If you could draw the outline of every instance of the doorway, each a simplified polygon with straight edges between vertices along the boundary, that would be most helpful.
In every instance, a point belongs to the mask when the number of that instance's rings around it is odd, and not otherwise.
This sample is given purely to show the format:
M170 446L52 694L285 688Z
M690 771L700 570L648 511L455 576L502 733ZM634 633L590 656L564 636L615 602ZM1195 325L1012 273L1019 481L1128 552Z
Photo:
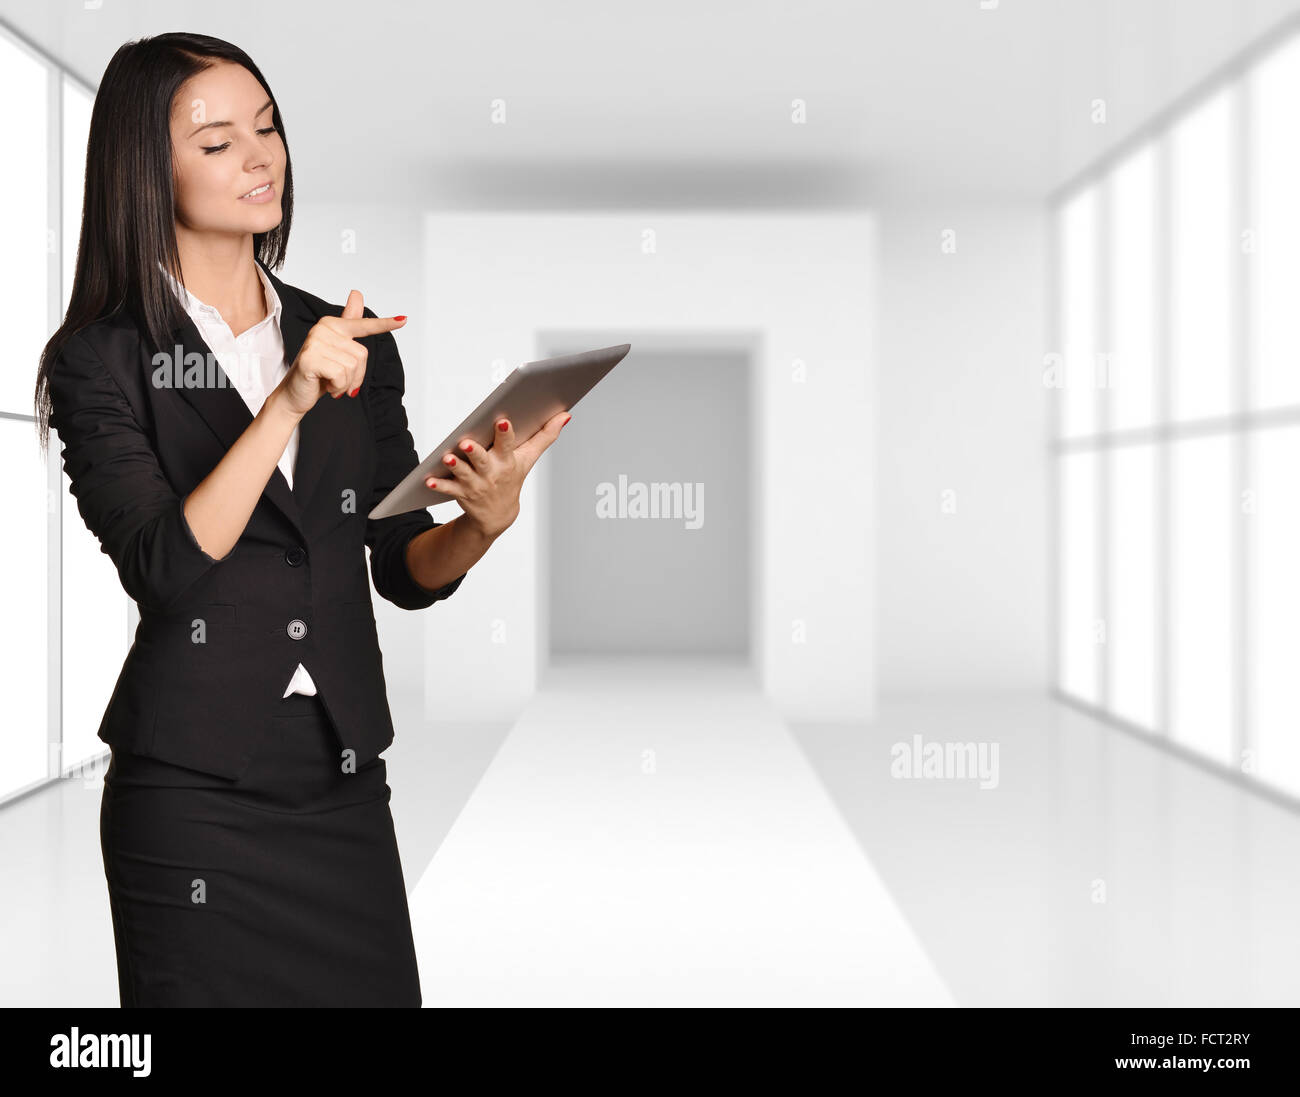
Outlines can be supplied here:
M638 349L635 340L630 355L579 404L561 442L547 452L549 493L546 554L549 564L549 650L552 655L710 655L749 658L750 650L753 522L750 482L751 423L750 356L739 349Z

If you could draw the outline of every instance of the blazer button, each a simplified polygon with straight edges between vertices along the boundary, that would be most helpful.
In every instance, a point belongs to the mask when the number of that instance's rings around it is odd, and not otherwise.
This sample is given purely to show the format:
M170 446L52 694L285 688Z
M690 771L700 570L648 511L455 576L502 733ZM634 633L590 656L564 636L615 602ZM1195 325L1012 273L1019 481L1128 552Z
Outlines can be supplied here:
M305 623L299 619L294 619L287 625L287 632L290 638L296 640L300 640L306 635L307 627Z
M301 565L305 557L305 553L301 547L294 547L287 550L284 557L286 562L289 566L296 567Z

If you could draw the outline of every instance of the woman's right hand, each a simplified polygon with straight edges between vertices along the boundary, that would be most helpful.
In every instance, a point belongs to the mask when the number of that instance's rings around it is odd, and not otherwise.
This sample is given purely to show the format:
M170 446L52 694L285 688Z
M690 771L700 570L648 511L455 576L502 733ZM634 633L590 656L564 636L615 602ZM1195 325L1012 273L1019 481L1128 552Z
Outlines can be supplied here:
M361 337L392 331L405 325L406 317L376 318L364 317L363 295L355 289L351 291L341 317L323 316L309 330L293 364L277 387L290 411L299 416L305 415L327 391L336 399L344 394L356 395L366 372L367 348L356 340Z

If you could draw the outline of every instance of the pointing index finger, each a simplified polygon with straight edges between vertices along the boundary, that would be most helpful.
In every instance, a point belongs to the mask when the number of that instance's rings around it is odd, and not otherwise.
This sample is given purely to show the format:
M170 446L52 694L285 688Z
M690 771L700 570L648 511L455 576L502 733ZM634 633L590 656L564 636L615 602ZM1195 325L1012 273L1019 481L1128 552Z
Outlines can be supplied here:
M353 338L391 331L401 327L406 323L406 316L400 317L378 317L374 318L362 317L340 317L336 323L347 336Z

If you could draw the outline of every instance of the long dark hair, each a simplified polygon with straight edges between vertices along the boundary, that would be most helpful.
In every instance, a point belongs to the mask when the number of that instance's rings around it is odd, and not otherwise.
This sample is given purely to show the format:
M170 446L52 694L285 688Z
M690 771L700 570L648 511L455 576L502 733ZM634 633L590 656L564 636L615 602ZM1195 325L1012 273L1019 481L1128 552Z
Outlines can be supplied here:
M254 254L267 268L279 269L285 258L292 214L292 171L284 125L277 101L259 69L243 50L216 37L180 32L142 38L122 45L108 64L97 91L90 120L79 245L69 303L63 322L44 347L38 368L35 403L42 452L48 448L50 404L48 374L63 345L77 331L122 309L132 316L154 353L169 345L172 327L182 319L181 307L158 264L183 282L175 233L175 201L170 116L175 95L187 79L221 61L237 63L257 78L273 102L273 123L284 142L285 160L281 222L269 232L254 234Z

